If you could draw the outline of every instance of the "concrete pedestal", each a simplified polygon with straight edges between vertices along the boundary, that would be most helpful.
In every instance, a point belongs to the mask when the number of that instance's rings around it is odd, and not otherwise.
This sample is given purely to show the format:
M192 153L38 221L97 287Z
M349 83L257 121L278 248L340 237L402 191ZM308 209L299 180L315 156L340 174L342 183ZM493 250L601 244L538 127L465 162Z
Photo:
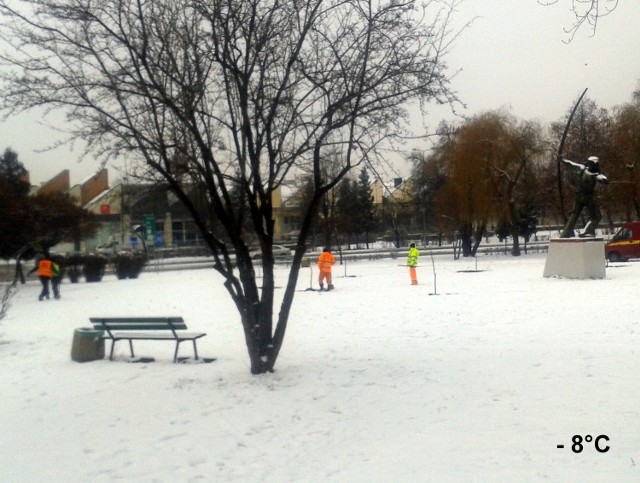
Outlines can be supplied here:
M559 238L550 240L543 276L548 277L555 276L576 279L605 279L606 269L604 242L603 238Z

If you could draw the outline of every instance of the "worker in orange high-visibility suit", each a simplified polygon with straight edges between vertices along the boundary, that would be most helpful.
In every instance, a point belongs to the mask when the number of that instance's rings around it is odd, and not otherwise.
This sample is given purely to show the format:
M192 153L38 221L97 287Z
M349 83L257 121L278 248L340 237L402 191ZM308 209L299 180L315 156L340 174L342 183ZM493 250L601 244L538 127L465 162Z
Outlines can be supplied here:
M327 246L318 258L317 264L319 269L319 280L320 290L324 289L324 283L325 279L327 283L327 291L334 289L332 282L331 266L335 263L335 258L331 253L329 248Z

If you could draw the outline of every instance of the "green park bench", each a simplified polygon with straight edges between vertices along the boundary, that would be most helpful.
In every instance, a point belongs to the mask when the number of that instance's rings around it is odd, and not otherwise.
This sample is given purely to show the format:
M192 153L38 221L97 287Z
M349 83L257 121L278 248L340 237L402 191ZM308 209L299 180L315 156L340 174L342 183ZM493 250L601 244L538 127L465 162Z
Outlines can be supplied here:
M192 341L196 361L198 356L196 341L207 334L200 332L184 332L187 327L182 317L90 317L94 329L105 331L103 338L112 340L109 359L113 360L114 347L118 340L128 340L131 356L135 358L132 340L170 340L176 342L174 357L174 362L178 362L178 351L181 342Z

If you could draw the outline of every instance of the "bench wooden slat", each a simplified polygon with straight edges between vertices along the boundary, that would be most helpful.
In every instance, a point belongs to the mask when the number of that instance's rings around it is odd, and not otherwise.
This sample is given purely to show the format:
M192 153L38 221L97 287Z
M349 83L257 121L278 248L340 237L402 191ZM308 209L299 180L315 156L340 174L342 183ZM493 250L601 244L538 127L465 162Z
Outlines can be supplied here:
M147 317L92 317L89 319L93 321L97 321L124 322L133 322L131 323L139 322L143 323L156 321L161 322L184 322L183 317L175 316L149 316Z
M123 323L115 322L117 323L108 322L104 324L102 323L93 322L94 328L99 329L108 329L113 331L120 330L134 331L139 330L146 330L150 331L154 330L161 331L171 330L171 328L178 330L183 330L187 329L186 324L167 324L151 323L143 324Z
M95 328L107 328L110 330L166 330L170 328L177 330L185 330L187 327L182 317L101 317L103 318L94 317L90 319Z
M192 340L197 339L206 335L205 333L179 332L176 337L170 332L132 332L128 331L124 332L112 331L112 337L116 339L133 339L166 340Z

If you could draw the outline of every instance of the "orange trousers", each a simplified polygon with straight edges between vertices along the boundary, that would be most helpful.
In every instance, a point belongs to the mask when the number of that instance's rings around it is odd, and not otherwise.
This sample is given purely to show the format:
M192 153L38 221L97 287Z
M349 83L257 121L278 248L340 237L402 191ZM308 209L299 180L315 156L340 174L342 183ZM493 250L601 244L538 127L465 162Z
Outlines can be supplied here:
M410 268L409 266L409 271L412 285L417 285L417 277L416 268L411 266Z
M319 276L319 284L323 284L323 280L326 280L328 285L332 284L332 280L331 273L330 271L326 272L324 271L320 271Z

